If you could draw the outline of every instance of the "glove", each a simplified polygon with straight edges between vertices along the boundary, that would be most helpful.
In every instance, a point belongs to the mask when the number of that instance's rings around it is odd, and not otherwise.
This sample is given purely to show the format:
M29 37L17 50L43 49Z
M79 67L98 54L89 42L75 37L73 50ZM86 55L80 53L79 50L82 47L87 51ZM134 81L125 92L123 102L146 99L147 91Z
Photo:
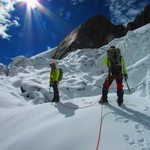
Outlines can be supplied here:
M124 75L125 80L129 79L128 78L128 74L126 72Z

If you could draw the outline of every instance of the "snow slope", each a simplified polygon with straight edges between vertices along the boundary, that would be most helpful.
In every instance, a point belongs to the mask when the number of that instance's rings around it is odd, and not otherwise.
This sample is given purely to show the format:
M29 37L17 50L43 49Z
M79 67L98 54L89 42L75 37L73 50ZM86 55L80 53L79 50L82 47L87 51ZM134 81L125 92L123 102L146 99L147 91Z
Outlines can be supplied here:
M128 150L126 149L135 150L150 150L150 125L149 127L150 121L149 117L150 115L150 103L149 99L144 98L140 98L136 96L132 96L128 95L125 96L125 103L123 107L118 107L116 101L115 102L116 96L115 94L110 94L109 104L102 106L96 103L96 105L87 108L79 109L71 109L63 107L60 103L58 104L51 104L49 103L40 105L19 107L9 109L3 108L0 109L0 121L1 125L0 130L1 135L0 138L0 143L1 150L24 150L28 149L35 150L71 150L85 150L83 149L89 150L96 149L98 139L98 135L100 126L101 112L103 106L103 123L100 143L99 145L99 149L108 150L116 149L119 150ZM94 102L98 100L99 96L95 96L93 97L85 97L73 99L64 102L65 105L73 107L78 107L87 106Z
M19 56L13 59L12 63L7 67L0 64L0 121L1 126L0 129L0 150L71 150L92 150L99 146L99 149L108 150L116 149L117 150L150 150L150 96L150 53L149 49L150 45L150 24L146 25L146 26L130 32L124 37L114 40L107 45L99 49L92 49L78 50L68 55L65 59L57 61L59 67L63 68L64 72L64 76L59 86L60 89L61 103L56 104L50 103L44 103L53 98L53 94L48 85L49 81L49 71L50 73L49 63L55 60L49 57L53 56L55 49L47 51L43 53L28 59L23 56ZM126 85L124 82L124 88L126 92L124 99L124 104L122 107L118 107L116 101L117 98L116 93L115 81L109 91L109 104L105 105L100 105L97 103L101 95L101 91L104 80L107 74L107 68L101 65L102 60L106 54L107 49L110 45L114 45L120 48L127 63L129 77L128 82L132 92L133 93L128 93ZM100 142L98 145L98 140L100 128L101 128ZM73 109L67 107L73 107Z

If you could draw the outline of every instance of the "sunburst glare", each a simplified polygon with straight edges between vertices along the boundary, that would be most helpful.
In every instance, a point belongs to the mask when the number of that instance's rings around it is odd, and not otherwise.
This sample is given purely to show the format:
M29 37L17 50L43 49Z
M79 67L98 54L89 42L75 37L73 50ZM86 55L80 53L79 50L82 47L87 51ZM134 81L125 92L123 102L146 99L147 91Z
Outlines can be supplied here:
M62 34L65 33L69 28L71 31L71 26L65 21L60 17L53 13L52 12L52 11L44 6L40 3L43 0L14 0L16 3L17 5L18 3L21 8L24 5L26 5L26 12L24 20L24 24L23 26L24 32L27 36L29 33L31 38L32 34L33 29L34 31L33 24L38 25L38 27L44 29L43 31L46 33L45 36L48 34L53 34L47 30L47 28L44 18L43 20L43 15L45 15L47 19L48 17L49 22L51 22L55 27L59 28L60 33ZM64 30L63 26L67 27Z
M32 9L36 8L38 6L39 2L36 0L21 0L25 2L26 2L28 7Z

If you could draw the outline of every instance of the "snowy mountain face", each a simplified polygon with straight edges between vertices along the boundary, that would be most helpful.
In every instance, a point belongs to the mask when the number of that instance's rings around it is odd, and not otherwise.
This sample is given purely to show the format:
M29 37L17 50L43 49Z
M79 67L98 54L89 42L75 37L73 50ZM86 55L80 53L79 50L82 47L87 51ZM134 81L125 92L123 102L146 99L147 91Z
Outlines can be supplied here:
M92 96L101 94L101 89L103 85L104 79L107 74L107 67L103 66L101 63L103 59L106 54L107 49L112 45L120 48L125 59L128 69L128 75L129 77L128 82L132 92L138 92L140 96L146 96L150 97L149 81L150 51L149 49L150 45L150 24L136 30L128 32L128 34L124 37L116 39L111 42L107 45L98 49L92 49L78 50L72 53L62 60L57 61L59 67L63 69L64 73L63 79L60 83L60 94L62 100L84 96ZM8 69L2 65L0 66L2 85L3 81L10 83L11 88L15 88L18 92L19 96L23 97L28 101L33 102L36 104L45 102L51 98L52 93L49 95L49 74L50 70L49 63L55 60L50 58L54 55L56 48L53 49L28 59L23 56L19 56L13 59L12 63L8 67ZM110 89L110 91L116 91L115 82ZM127 90L126 84L124 82L124 89ZM8 76L5 76L6 70L8 70L7 72ZM4 86L8 86L6 83ZM3 88L3 86L0 87Z
M78 49L82 49L89 48L89 49L102 47L103 46L107 44L111 41L115 39L115 38L119 38L125 36L128 31L137 29L149 23L150 23L150 4L145 7L145 8L133 21L128 23L126 27L123 25L115 25L109 20L105 16L101 15L94 16L90 18L74 30L58 45L57 50L55 54L54 58L59 59L61 59L65 57L70 53Z
M146 26L130 32L124 37L116 39L107 45L98 49L90 49L78 50L70 54L62 60L57 61L59 67L62 68L64 73L63 78L59 85L61 103L44 103L52 99L53 94L52 89L49 88L49 80L50 70L49 63L55 61L51 58L55 53L56 48L47 51L43 53L28 59L23 56L19 56L13 59L12 63L7 67L0 63L0 125L1 123L0 132L0 150L71 150L92 150L97 147L104 150L150 150L150 118L150 58L150 24L146 25ZM104 80L107 75L107 68L101 64L107 50L112 45L120 48L125 59L127 66L129 79L127 80L131 90L130 96L125 83L124 84L125 93L124 98L124 105L119 108L116 102L116 88L115 81L109 89L108 105L99 105L98 102L101 96L101 92ZM66 106L72 107L72 109L65 107ZM98 143L99 135L101 140ZM102 127L102 132L99 132Z

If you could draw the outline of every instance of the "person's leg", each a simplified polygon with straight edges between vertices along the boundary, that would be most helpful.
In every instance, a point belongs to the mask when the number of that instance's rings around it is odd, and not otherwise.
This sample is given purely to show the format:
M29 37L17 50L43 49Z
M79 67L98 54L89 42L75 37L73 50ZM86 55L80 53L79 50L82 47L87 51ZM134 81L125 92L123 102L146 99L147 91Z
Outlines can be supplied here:
M108 102L107 98L108 92L108 90L112 83L114 79L115 78L109 77L108 76L105 80L104 84L103 85L102 94L101 101L100 99L99 103L107 103Z
M118 105L121 105L123 102L123 97L124 93L123 86L122 81L123 83L123 78L119 78L117 79L116 80L117 88L117 92L118 100L117 98Z
M52 102L59 102L60 98L59 97L58 85L57 82L53 82L55 83L52 85L54 93L54 96Z

